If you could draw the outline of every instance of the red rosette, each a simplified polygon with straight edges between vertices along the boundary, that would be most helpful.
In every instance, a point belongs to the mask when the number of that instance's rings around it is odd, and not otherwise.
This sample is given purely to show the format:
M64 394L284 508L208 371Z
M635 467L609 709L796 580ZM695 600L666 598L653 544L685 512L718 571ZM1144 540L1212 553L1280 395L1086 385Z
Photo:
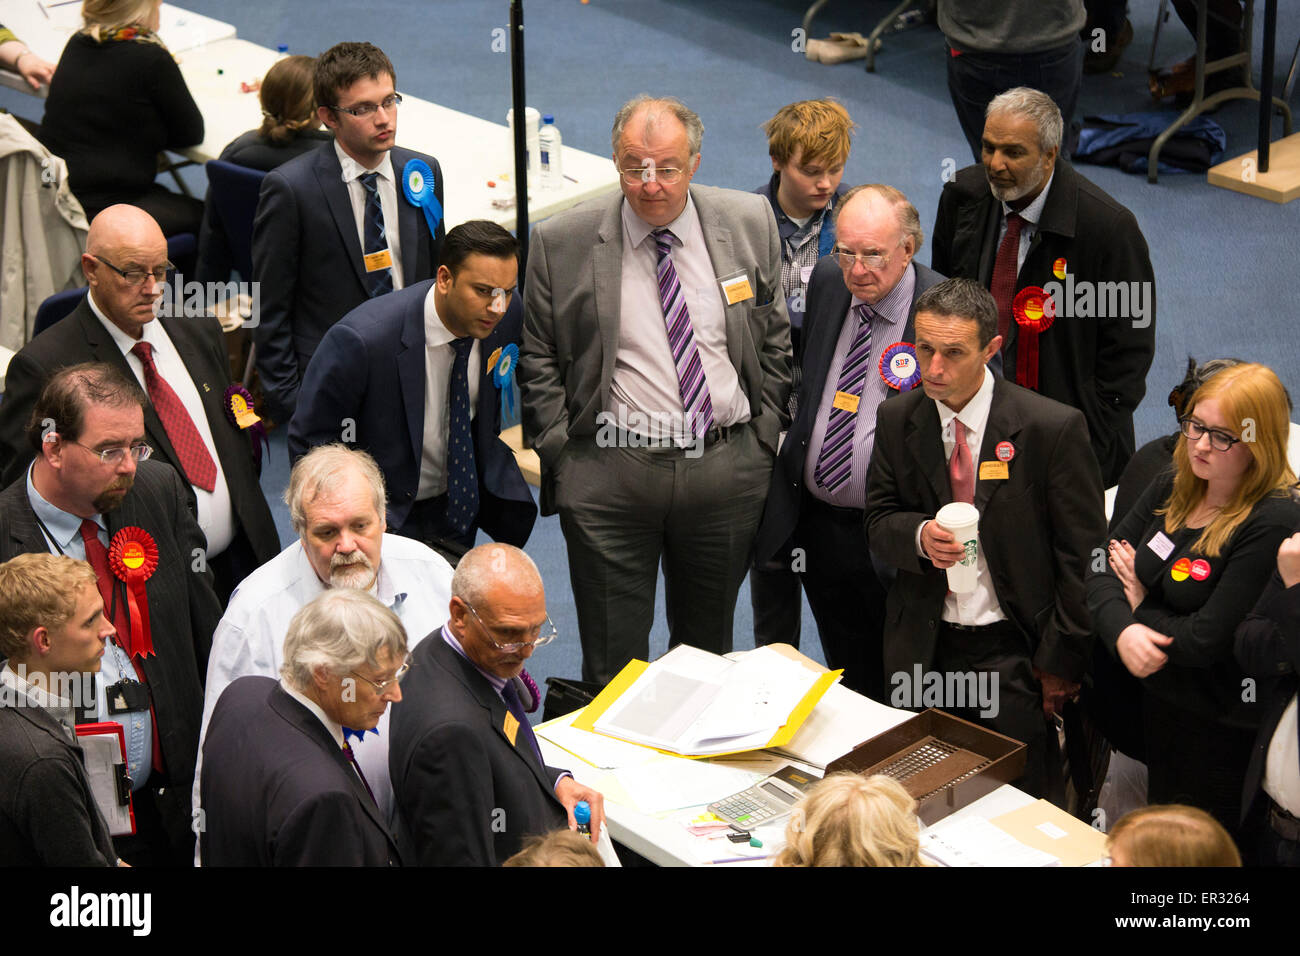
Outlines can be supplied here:
M126 584L130 634L117 636L131 657L147 657L154 654L151 637L146 583L158 566L159 552L155 541L147 531L134 525L119 530L111 540L108 553L109 565L114 575Z
M1055 303L1042 287L1028 285L1017 293L1012 304L1012 314L1019 327L1016 351L1017 356L1016 383L1032 389L1038 389L1039 346L1037 337L1050 328L1054 321L1056 312Z

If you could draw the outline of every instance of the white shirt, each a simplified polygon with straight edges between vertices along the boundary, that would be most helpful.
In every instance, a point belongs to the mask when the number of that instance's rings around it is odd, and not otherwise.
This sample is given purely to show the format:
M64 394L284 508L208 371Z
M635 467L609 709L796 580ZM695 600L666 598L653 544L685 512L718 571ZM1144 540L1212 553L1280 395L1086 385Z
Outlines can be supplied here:
M109 320L96 304L92 292L88 294L89 306L119 348L132 372L141 386L147 391L142 361L130 350L140 342L148 342L153 348L154 363L159 374L175 392L189 415L217 469L215 485L212 492L192 486L196 497L198 523L207 541L206 557L211 558L224 552L234 537L234 519L232 502L220 458L217 453L211 429L198 389L175 346L160 322L156 319L143 325L141 339L133 339ZM187 477L177 468L183 480Z
M992 374L985 366L983 382L975 394L959 412L955 412L945 404L936 400L943 440L945 462L950 460L956 446L955 431L958 421L966 430L966 439L976 476L976 489L978 485L979 458L991 405L994 381ZM970 626L983 626L1007 619L997 600L993 583L981 544L977 559L977 584L973 591L961 594L949 592L945 599L942 617L944 621ZM917 552L925 556L920 546L920 534L925 522L917 530Z
M279 682L282 690L316 717L342 751L346 743L346 739L341 725L330 718L317 702L308 697L281 678Z
M360 247L365 254L364 216L367 192L359 177L370 172L378 173L377 187L385 222L385 233L392 259L391 271L394 292L404 287L401 263L401 250L400 231L398 227L398 197L395 177L389 152L385 151L381 162L373 169L367 169L350 157L335 139L333 146L341 166L342 180L346 184L357 228Z
M1019 212L1019 216L1024 220L1021 227L1017 257L1017 275L1026 260L1030 244L1034 235L1049 193L1054 175L1054 170L1041 192L1029 205ZM1003 216L999 228L997 249L1001 244L1007 230L1007 216L1015 211L1004 201L1002 207Z
M437 314L435 299L436 285L430 285L424 303L425 356L425 382L422 454L416 500L422 500L443 494L447 489L447 446L450 423L450 385L455 353L451 343L457 338L445 325ZM476 339L469 355L467 371L471 421L476 417L481 363L481 343Z
M1264 778L1261 787L1276 803L1294 816L1300 816L1300 758L1296 755L1300 746L1297 730L1297 698L1294 694L1274 731L1267 751Z
M203 739L218 698L232 681L247 674L279 678L283 657L283 644L291 618L302 607L327 589L312 567L300 541L295 542L248 577L236 589L215 632L208 667L192 806L199 809ZM453 569L442 557L418 541L385 533L381 545L381 560L374 595L400 617L406 630L408 646L412 651L425 636L438 630L447 619ZM368 733L352 748L385 819L391 819L393 804L388 764L388 732L390 707L379 721L377 734Z

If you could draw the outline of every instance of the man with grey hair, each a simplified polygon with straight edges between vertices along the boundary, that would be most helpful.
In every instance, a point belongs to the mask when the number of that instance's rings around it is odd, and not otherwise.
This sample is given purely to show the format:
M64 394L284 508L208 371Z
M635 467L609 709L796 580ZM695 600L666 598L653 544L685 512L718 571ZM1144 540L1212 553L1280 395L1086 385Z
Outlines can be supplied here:
M453 577L449 619L442 629L420 644L412 656L413 672L403 688L407 699L394 710L390 759L393 785L412 856L422 865L499 865L519 850L525 838L575 824L573 809L580 800L591 807L591 840L596 843L604 817L601 793L577 783L567 772L543 765L541 752L514 684L534 649L555 639L541 576L532 560L520 549L500 543L477 546L462 558Z
M884 698L882 647L885 591L872 565L863 529L863 504L879 405L890 397L915 387L912 373L894 374L886 357L904 354L913 338L916 299L944 278L914 260L923 238L916 209L898 189L872 183L850 189L836 206L834 253L819 260L808 284L801 359L803 371L794 422L778 455L755 548L756 561L779 560L800 572L829 667L845 670L844 685L875 699Z
M975 279L991 291L997 306L1005 377L1082 411L1105 485L1115 484L1135 449L1133 414L1145 393L1145 379L1155 348L1155 285L1147 244L1133 214L1059 158L1063 125L1059 111L1046 94L1022 86L1001 94L989 104L983 132L982 164L961 169L943 188L933 235L932 267L945 275Z
M1084 573L1105 531L1101 484L1081 413L994 376L985 366L1001 345L992 295L971 279L948 279L925 292L916 303L915 336L921 387L880 406L865 502L867 538L876 557L897 570L889 592L884 635L884 666L893 706L931 706L932 675L939 675L944 694L940 707L1028 744L1025 774L1016 784L1033 795L1063 801L1053 718L1078 689L1091 661L1091 629L1084 588ZM974 586L952 589L946 571L959 561L969 567L968 536L958 539L935 519L944 504L970 503L978 513Z
M203 748L205 769L202 784L201 847L208 866L400 865L402 855L347 737L375 729L391 703L403 699L399 682L408 669L408 641L399 617L366 592L344 588L325 591L299 610L289 623L279 681L269 676L242 676L220 694Z
M647 656L658 570L662 567L671 639L722 653L730 650L736 597L748 563L786 413L790 376L789 325L782 288L780 235L769 203L757 194L690 185L699 164L703 128L698 116L677 100L642 96L622 106L612 130L614 160L621 172L622 196L596 198L537 225L530 244L520 373L525 437L538 452L542 466L541 513L560 514L579 622L585 679L606 682L634 657Z
M445 621L453 571L445 559L420 542L385 533L385 487L382 475L370 455L336 444L315 447L294 465L285 497L299 539L244 580L235 591L215 633L207 674L201 740L221 693L233 680L246 675L276 676L283 662L282 646L292 618L307 603L331 588L354 588L371 593L400 618L412 647ZM387 763L387 716L383 717L375 732L357 741L356 754L386 821L393 807ZM197 810L200 781L197 774L193 793Z

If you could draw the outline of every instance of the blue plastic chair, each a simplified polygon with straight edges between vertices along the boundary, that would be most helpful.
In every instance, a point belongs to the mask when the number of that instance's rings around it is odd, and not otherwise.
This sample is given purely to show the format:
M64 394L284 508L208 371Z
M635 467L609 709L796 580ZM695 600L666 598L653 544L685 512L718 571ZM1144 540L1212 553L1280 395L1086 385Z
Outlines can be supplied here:
M233 267L247 281L252 280L252 242L253 226L262 181L266 173L219 160L211 160L205 164L210 190L209 197L213 213L218 217L229 245Z

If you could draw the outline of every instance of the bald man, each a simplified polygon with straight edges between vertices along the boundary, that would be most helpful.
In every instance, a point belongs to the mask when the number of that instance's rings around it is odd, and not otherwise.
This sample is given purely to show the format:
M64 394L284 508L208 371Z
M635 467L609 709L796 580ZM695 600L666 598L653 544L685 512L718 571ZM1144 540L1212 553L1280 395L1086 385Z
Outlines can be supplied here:
M93 219L81 263L90 291L71 314L28 343L10 362L0 411L0 485L8 485L23 475L34 457L24 435L32 408L42 387L59 368L85 362L105 362L135 377L151 399L145 411L146 436L156 459L172 465L182 477L208 548L202 556L212 569L222 604L241 579L280 551L279 537L259 483L251 439L226 409L231 382L228 357L218 321L204 312L155 319L155 306L164 292L169 269L165 237L152 216L135 206L115 204Z
M413 845L402 852L422 865L499 865L519 850L526 837L574 825L573 808L581 799L590 803L592 842L596 841L604 817L602 794L577 783L567 772L546 766L513 682L536 647L553 641L556 631L547 613L544 586L535 564L522 550L506 544L486 544L470 550L460 561L452 580L449 621L411 652L411 670L402 684L402 700L393 706L389 752L391 778L399 812L399 825Z

